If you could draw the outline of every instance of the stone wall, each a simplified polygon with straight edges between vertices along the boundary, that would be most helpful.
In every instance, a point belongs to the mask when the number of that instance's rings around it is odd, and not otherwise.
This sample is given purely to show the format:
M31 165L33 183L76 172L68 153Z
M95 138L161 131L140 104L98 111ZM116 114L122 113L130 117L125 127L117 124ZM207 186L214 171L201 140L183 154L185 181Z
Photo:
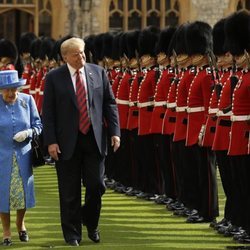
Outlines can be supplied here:
M229 0L211 0L207 1L201 0L192 0L192 3L195 9L196 10L194 10L196 14L194 17L195 20L203 21L208 23L212 26L220 19L223 17L226 10L227 9L229 4Z

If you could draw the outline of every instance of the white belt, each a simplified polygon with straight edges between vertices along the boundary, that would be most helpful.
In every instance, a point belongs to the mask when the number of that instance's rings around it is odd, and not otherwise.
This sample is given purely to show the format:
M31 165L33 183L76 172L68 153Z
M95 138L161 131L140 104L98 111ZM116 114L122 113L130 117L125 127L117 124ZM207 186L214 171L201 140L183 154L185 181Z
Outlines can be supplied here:
M39 91L39 94L42 95L45 93L43 91Z
M176 102L168 103L167 101L166 105L167 103L167 108L175 108L176 106Z
M163 106L167 104L166 101L157 101L159 102L155 101L154 104L155 107L159 106Z
M234 121L232 122L237 121L245 121L250 120L250 115L231 115L231 121Z
M29 89L30 87L30 85L26 85L22 86L22 89Z
M176 112L185 112L187 110L187 106L184 106L180 107L176 107Z
M31 94L35 94L37 92L34 90L30 90L29 93Z
M206 109L203 107L188 107L187 109L187 113L191 113L204 111Z
M129 105L129 107L137 106L137 102L131 102L130 100Z
M219 110L216 114L216 116L220 117L223 116L231 116L232 115L232 111L227 112L225 113L221 110Z
M117 99L116 97L116 103L118 104L129 105L129 101L125 100Z
M143 108L144 107L153 106L154 105L154 101L150 101L148 102L138 103L138 107Z
M216 114L217 113L219 109L217 108L209 108L208 113L209 114Z

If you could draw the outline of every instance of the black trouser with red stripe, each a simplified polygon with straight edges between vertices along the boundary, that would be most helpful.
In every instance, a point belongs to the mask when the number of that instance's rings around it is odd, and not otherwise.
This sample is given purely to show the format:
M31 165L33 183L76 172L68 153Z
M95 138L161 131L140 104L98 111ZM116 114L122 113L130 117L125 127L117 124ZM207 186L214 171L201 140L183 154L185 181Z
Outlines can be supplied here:
M191 208L197 209L200 215L209 221L218 216L218 196L216 174L216 167L214 151L213 153L210 148L197 146L199 145L197 144L187 147L191 162L190 171L190 175L193 176L191 186L189 187L192 192L193 196L191 200L192 206Z

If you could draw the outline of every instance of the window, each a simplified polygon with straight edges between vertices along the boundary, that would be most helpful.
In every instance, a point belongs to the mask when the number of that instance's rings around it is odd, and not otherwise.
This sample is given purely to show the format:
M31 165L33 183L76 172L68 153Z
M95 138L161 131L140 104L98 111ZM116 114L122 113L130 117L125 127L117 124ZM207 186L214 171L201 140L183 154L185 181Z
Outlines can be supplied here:
M39 36L51 36L51 32L52 14L52 9L50 0L39 0L38 7L39 5Z
M109 9L109 30L112 31L124 30L125 31L137 29L142 29L148 26L153 25L159 28L165 28L167 25L176 26L179 24L180 6L179 0L123 0L111 0L108 7Z
M237 4L237 9L236 7L237 11L240 10L245 9L246 10L250 10L250 0L239 0Z

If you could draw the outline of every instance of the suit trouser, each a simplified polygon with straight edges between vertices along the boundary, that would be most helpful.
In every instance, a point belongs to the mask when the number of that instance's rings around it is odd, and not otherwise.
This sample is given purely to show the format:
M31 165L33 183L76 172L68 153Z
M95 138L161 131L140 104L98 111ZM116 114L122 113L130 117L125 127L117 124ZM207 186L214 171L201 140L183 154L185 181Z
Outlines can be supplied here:
M88 229L93 229L97 228L101 209L101 198L105 191L104 176L104 157L100 154L91 128L87 135L84 135L79 132L78 138L74 153L71 159L67 160L60 160L56 163L59 191L60 204L61 220L61 224L65 241L68 241L74 239L80 241L81 239L82 229L81 224L83 219ZM81 196L81 188L83 184L86 188L85 195L85 203L82 207Z

